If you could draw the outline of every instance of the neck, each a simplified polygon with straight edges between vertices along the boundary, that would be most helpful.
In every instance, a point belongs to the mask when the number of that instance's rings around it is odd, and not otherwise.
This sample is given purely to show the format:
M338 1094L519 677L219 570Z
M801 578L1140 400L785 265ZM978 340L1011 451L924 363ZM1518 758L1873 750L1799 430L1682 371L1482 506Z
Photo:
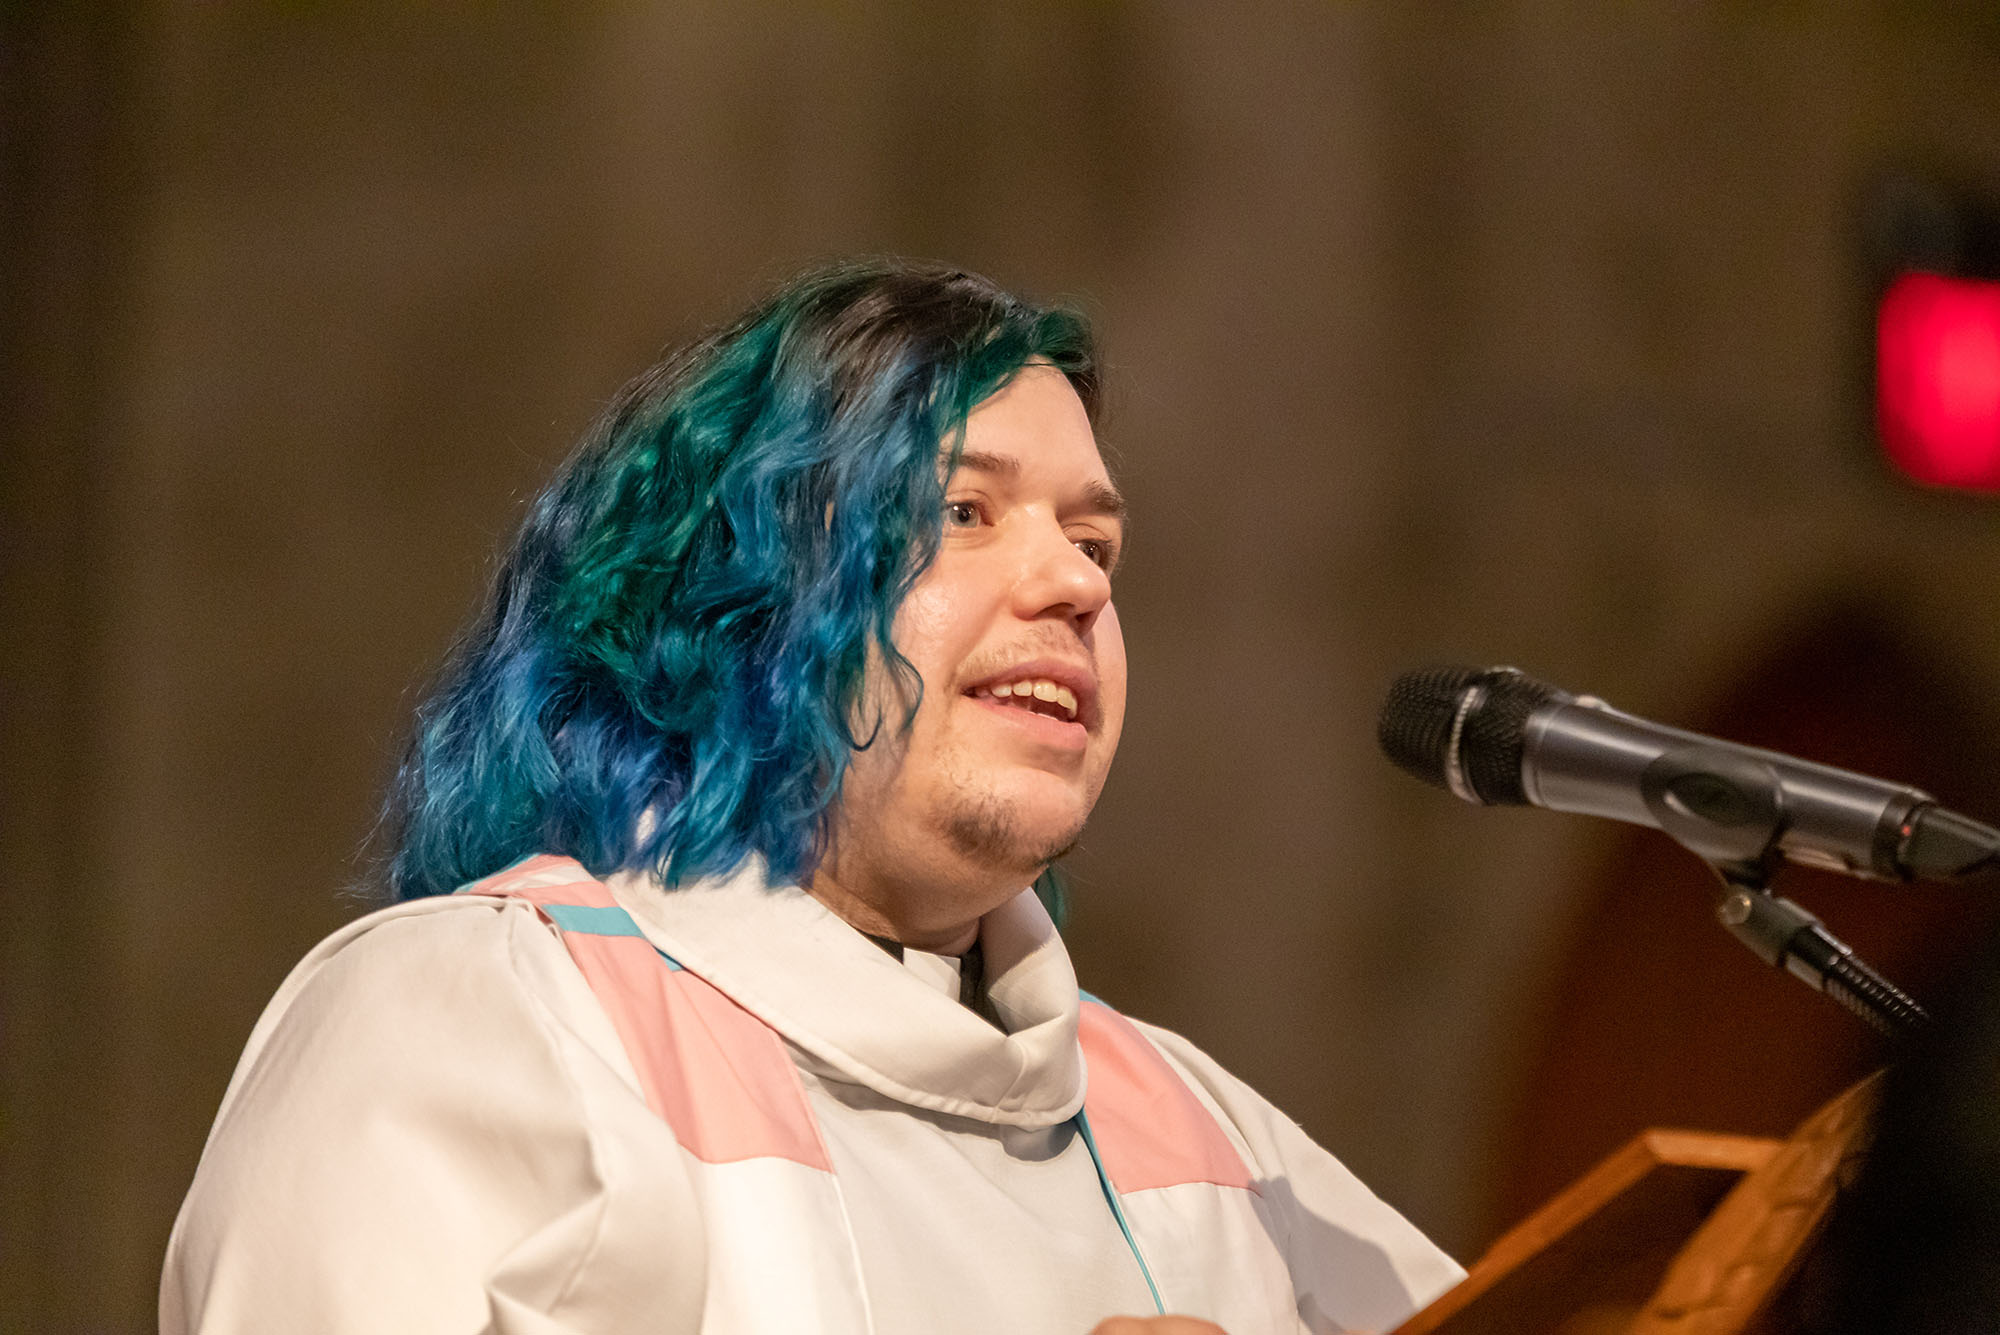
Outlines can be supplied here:
M906 946L940 955L961 955L978 939L979 917L962 920L915 922L907 915L893 915L874 899L855 894L834 878L816 874L807 887L809 893L851 926L868 935L891 940Z
M1038 871L1021 880L1011 876L980 877L976 886L932 881L916 885L892 878L861 875L851 861L829 855L806 884L807 892L858 931L934 954L960 956L978 940L980 918L1017 895Z

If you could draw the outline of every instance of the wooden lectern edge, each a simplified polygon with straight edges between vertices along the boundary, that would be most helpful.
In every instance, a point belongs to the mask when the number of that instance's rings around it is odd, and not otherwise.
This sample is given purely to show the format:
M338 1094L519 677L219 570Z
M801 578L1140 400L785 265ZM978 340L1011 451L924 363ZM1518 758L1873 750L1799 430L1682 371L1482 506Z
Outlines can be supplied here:
M1747 1329L1795 1271L1835 1199L1843 1173L1867 1143L1885 1074L1879 1071L1852 1086L1816 1111L1787 1139L1765 1169L1744 1175L1675 1256L1653 1295L1629 1327L1629 1335L1694 1335L1698 1332L1737 1332Z
M1649 1128L1626 1142L1496 1240L1468 1270L1467 1278L1396 1329L1395 1335L1427 1335L1553 1242L1561 1238L1658 1167L1665 1165L1751 1172L1765 1165L1785 1143L1777 1139L1672 1128Z

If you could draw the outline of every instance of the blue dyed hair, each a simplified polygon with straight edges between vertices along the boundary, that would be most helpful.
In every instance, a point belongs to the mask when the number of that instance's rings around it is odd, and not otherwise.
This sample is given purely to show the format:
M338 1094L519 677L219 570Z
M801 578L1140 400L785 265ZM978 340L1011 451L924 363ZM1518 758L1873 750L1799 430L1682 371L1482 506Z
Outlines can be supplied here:
M623 389L532 505L498 572L489 602L417 712L414 734L384 809L389 887L399 899L445 892L539 851L572 856L595 874L650 869L670 885L731 870L760 853L777 879L804 879L818 863L851 751L868 745L884 720L854 721L871 644L891 670L922 687L890 637L899 602L938 551L944 470L954 464L968 413L1032 360L1063 370L1094 419L1099 385L1090 328L1075 310L1020 302L983 278L937 265L885 259L842 264L801 275L733 325L667 356Z

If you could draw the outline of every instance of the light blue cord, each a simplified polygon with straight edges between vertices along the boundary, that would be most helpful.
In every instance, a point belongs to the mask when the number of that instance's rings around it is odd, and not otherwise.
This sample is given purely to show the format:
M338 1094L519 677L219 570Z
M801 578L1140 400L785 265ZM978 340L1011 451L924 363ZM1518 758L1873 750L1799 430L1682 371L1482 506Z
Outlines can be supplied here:
M1139 1248L1119 1199L1107 1174L1084 1112L1080 1108L1074 1120L1095 1168L1100 1186L1150 1292L1157 1314L1164 1316L1166 1312L1160 1293L1144 1257Z

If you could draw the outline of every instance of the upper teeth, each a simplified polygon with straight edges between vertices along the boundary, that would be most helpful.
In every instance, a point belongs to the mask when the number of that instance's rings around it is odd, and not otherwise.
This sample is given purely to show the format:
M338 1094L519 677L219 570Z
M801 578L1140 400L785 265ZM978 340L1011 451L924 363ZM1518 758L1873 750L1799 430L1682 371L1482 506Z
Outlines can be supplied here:
M993 684L984 689L991 695L1000 698L1031 696L1040 701L1053 703L1060 707L1069 718L1074 720L1077 712L1077 699L1068 688L1047 679L1027 679L1019 681Z

